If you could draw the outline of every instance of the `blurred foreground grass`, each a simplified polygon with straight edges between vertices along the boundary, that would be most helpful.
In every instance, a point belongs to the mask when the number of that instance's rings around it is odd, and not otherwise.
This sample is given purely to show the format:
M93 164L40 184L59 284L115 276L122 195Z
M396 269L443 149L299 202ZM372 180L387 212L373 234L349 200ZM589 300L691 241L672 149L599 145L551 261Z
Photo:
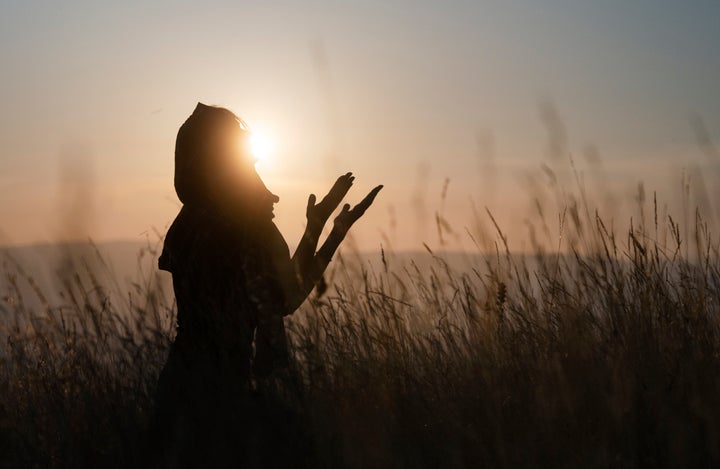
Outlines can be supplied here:
M720 260L717 243L698 212L689 226L682 226L652 206L647 220L620 233L611 230L583 199L568 199L560 210L556 250L548 249L533 241L531 253L514 254L499 226L476 255L467 255L467 269L451 265L444 254L427 250L433 261L422 265L387 251L374 265L350 254L334 262L332 288L325 296L308 301L288 322L294 357L291 371L270 390L298 415L319 467L708 467L720 464ZM144 432L152 414L154 388L173 336L173 296L155 270L141 271L128 289L89 263L70 262L56 280L62 297L51 301L19 264L4 260L5 285L0 300L0 467L132 467L143 463ZM534 226L542 232L548 224L541 212ZM151 246L139 254L153 261L157 253ZM279 420L267 422L269 428L284 424Z

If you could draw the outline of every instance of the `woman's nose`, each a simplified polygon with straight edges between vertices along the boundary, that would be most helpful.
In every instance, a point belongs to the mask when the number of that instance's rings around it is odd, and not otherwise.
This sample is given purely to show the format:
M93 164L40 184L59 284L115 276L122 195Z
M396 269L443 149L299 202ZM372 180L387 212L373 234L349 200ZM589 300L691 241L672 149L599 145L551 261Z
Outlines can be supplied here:
M279 201L279 196L276 195L271 193L270 195L273 202L274 203L278 203Z

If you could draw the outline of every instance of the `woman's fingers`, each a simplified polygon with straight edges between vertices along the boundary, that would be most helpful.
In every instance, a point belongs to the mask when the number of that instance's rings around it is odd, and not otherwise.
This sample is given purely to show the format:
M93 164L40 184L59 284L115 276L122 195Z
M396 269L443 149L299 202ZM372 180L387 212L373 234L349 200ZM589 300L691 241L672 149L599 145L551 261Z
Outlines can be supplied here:
M340 203L349 190L354 181L354 177L350 171L338 178L328 194L320 202L316 204L316 198L314 194L310 194L308 201L308 216L312 214L323 222L325 221ZM377 195L384 186L380 185L372 189L365 198L352 208L350 204L344 204L340 212L336 218L336 225L341 226L346 225L346 229L362 216L374 201Z
M374 188L364 199L353 208L353 214L357 213L357 219L361 216L373 202L379 192L383 187L383 185L379 185Z
M349 229L365 212L373 202L378 193L384 187L381 185L376 187L358 204L351 208L350 204L344 204L342 209L335 219L334 225L336 229L346 233Z
M308 198L308 200L306 210L306 215L308 219L314 216L316 198L315 194L310 194Z
M369 206L374 200L377 195L384 186L385 185L378 185L370 191L370 192L366 197L361 203L363 203L367 201L368 205Z
M336 207L342 199L349 190L354 180L354 177L350 171L338 178L326 197L325 197L323 201L327 200L329 204L334 203Z
M327 219L330 215L337 207L345 196L353 184L354 177L350 171L338 178L333 186L325 197L317 205L321 217Z

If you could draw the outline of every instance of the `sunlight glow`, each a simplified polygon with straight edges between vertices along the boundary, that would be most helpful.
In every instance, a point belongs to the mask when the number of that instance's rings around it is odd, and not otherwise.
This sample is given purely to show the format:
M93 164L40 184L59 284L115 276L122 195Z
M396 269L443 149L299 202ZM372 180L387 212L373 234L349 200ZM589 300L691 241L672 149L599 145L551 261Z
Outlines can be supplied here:
M271 156L274 149L273 142L264 134L253 131L250 140L250 150L258 165L259 164L267 164Z

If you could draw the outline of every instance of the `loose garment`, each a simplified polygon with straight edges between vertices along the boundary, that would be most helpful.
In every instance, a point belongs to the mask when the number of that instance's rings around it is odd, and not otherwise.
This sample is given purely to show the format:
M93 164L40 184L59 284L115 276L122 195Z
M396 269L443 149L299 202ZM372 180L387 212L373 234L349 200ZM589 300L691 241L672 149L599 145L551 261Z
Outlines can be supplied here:
M285 299L296 277L287 244L269 217L261 220L239 216L235 219L206 209L195 210L185 205L167 233L162 254L159 260L159 268L171 272L177 305L177 334L159 381L156 401L157 429L164 434L166 453L181 456L185 445L203 445L220 457L252 431L252 400L250 396L250 380L253 375L262 376L287 363L288 354L283 317L289 313Z

